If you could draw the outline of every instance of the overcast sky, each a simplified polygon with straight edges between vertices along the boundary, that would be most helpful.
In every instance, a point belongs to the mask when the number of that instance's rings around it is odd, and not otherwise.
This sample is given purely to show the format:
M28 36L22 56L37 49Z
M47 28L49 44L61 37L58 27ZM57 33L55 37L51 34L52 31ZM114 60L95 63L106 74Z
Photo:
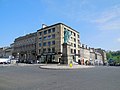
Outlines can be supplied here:
M86 44L91 47L100 48L102 48L106 50L120 50L120 0L0 0L0 47L7 46L14 42L14 39L20 36L22 36L29 33L35 32L39 29L40 29L42 24L52 25L56 23L61 22L67 25L80 32L80 37L81 43Z

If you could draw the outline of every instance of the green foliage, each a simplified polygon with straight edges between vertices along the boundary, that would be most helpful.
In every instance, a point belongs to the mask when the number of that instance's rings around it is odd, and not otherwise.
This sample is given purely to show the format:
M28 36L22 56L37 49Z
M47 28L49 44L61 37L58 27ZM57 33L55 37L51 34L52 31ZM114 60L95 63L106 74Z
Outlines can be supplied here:
M116 61L114 62L120 63L120 51L111 51L107 52L107 60L112 59Z

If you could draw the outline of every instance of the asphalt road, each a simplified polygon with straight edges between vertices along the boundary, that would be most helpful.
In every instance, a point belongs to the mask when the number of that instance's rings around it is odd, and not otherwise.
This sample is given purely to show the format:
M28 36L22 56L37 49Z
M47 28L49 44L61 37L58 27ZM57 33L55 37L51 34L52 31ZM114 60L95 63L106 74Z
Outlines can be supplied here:
M120 67L99 67L86 69L70 70L51 70L41 69L37 66L10 66L8 67L0 67L0 90L120 90Z

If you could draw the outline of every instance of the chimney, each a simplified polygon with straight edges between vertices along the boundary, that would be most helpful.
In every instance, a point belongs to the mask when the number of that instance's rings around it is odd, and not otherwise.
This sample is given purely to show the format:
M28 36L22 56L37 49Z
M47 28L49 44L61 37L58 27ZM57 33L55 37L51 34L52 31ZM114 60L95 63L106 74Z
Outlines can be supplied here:
M89 49L90 51L90 46Z
M87 46L86 44L86 48L87 50Z
M44 28L48 26L46 24L42 24L42 28Z
M84 48L84 44L82 44L82 48Z

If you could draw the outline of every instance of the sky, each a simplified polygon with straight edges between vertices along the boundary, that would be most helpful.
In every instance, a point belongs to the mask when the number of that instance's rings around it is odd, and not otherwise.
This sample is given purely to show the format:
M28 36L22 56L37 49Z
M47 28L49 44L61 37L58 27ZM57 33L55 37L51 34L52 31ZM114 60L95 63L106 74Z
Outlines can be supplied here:
M15 38L26 35L27 34L35 32L42 27L42 24L51 25L55 24L60 22L65 24L80 32L80 40L82 44L85 44L92 48L101 48L105 50L114 50L112 51L120 50L120 0L0 0L0 47L8 46L12 43L14 42Z

